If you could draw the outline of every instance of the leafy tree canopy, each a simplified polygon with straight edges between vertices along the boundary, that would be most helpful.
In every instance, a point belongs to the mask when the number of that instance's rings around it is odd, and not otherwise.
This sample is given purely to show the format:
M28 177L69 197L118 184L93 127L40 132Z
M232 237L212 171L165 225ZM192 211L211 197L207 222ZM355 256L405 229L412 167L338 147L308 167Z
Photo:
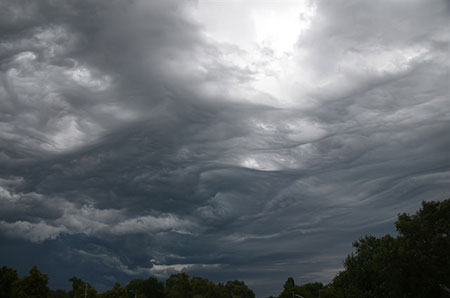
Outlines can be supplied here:
M288 278L279 297L288 298L296 294L306 298L312 297L329 298L376 298L380 297L387 298L446 298L450 297L450 278L450 200L436 202L423 202L420 210L415 215L403 214L399 215L395 225L399 234L395 237L388 235L382 237L366 236L353 243L355 250L344 260L344 270L339 273L329 285L325 286L319 283L308 284L301 286L296 286L292 278Z
M250 290L244 282L235 280L233 281L228 281L225 286L226 289L232 298L255 298L255 295L252 290Z
M14 282L12 293L12 297L17 298L45 298L49 297L50 291L47 286L48 280L48 276L40 272L36 266L34 266L29 270L29 275L22 278Z
M353 243L356 251L347 257L344 263L345 270L336 277L331 285L335 292L337 297L379 297L406 298L449 297L447 292L442 288L450 286L450 199L439 202L423 202L422 207L415 215L401 214L395 224L399 235L395 238L389 235L379 238L371 236L366 236Z
M10 298L12 295L12 290L14 282L18 281L18 276L17 271L11 268L4 266L0 269L0 298Z
M154 277L150 277L147 279L135 279L129 282L129 283L126 287L130 297L134 298L134 297L138 298L142 297L143 298L164 298L164 283L159 281Z
M126 289L122 287L121 287L120 283L116 282L111 290L109 290L103 293L98 296L100 298L128 298L128 293Z
M72 283L72 291L68 294L72 298L94 298L97 296L97 292L95 288L93 286L86 282L76 277L73 277L68 280Z
M169 277L166 281L166 285L165 290L166 297L177 298L192 298L192 292L189 280L189 276L185 273L177 273L179 274L174 274Z

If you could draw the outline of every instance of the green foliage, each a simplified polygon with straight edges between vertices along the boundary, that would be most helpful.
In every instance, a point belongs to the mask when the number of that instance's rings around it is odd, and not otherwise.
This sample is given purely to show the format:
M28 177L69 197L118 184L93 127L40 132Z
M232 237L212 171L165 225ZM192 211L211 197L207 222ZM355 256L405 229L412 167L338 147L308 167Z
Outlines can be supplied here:
M345 271L341 272L334 280L334 287L341 290L345 297L365 297L369 298L376 297L389 297L389 288L396 286L392 282L398 278L399 269L396 265L396 257L398 253L395 239L390 236L386 236L378 239L372 236L367 236L352 244L356 249L355 253L347 257L344 263Z
M12 295L12 291L13 285L18 279L17 271L11 268L9 268L5 266L3 266L0 270L0 298L10 298Z
M347 257L344 264L345 268L333 281L331 287L336 297L356 298L361 297L423 298L432 297L438 298L449 297L439 284L449 287L450 283L450 199L440 202L422 202L422 208L415 215L401 214L395 224L399 233L398 237L394 238L388 235L381 238L376 238L372 236L367 236L353 243L356 251Z
M291 277L289 277L285 283L283 288L284 288L282 292L279 296L279 298L292 298L292 293L295 292L296 286L293 278Z
M355 251L346 258L343 271L339 273L329 285L325 286L319 283L308 284L301 286L296 286L292 278L287 279L279 298L291 298L293 293L308 298L316 297L323 298L430 298L442 298L450 296L443 288L450 286L450 199L439 202L422 202L422 208L415 215L401 214L395 224L399 234L396 238L389 235L379 238L371 236L366 236L353 243Z
M319 298L343 298L343 296L338 293L332 286L331 284L330 284L326 286L319 291Z
M212 282L205 278L195 277L194 277L190 280L190 284L192 292L193 298L216 298L216 290L215 292L216 285Z
M76 277L73 277L68 280L72 283L72 290L69 294L71 298L93 298L97 297L97 292L95 288L88 283Z
M225 285L220 283L216 284L204 278L196 277L189 280L189 276L185 273L172 274L166 281L165 286L165 297L168 298L254 298L255 296L252 290L250 290L244 282L235 280L236 281L228 281Z
M48 280L48 276L40 272L36 266L33 266L29 272L29 276L26 276L14 282L12 292L12 298L45 298L49 297L50 291L47 286Z
M166 297L175 298L192 298L192 291L190 286L189 277L186 273L177 273L179 274L174 274L169 277L166 281L165 286L166 284L165 291Z
M409 265L414 264L414 273L408 283L408 287L420 297L429 297L430 293L436 296L439 291L438 284L443 284L450 288L450 200L439 202L422 202L422 208L416 215L410 216L406 214L400 215L396 225L397 229L400 234L400 247L405 256L405 260Z
M403 269L408 271L408 276L402 282L402 291L416 297L449 297L439 286L440 283L450 288L450 200L439 202L422 202L422 208L414 215L410 216L406 214L401 214L396 224L396 228L400 234L398 238L399 242L399 249L401 253Z
M58 289L57 290L51 291L50 296L52 298L71 298L70 294L64 290Z
M103 293L98 296L100 298L128 298L128 293L126 289L122 287L121 287L120 283L116 282L111 290L109 290Z
M153 277L149 277L147 280L141 279L135 279L129 282L129 283L126 287L128 293L130 298L165 298L164 291L164 284Z
M310 283L299 286L295 285L294 279L291 277L285 282L283 291L280 295L279 298L292 298L293 294L300 295L305 298L316 298L321 297L320 295L321 291L325 289L324 285L321 283Z
M252 290L250 290L244 282L235 280L236 281L228 281L225 286L225 288L228 294L233 298L255 298L255 295Z
M230 294L228 293L226 288L224 284L220 283L216 285L214 289L214 293L213 297L216 298L230 298Z
M298 287L297 290L298 293L305 298L318 298L322 289L324 289L324 285L321 283L316 282L314 283L309 283Z

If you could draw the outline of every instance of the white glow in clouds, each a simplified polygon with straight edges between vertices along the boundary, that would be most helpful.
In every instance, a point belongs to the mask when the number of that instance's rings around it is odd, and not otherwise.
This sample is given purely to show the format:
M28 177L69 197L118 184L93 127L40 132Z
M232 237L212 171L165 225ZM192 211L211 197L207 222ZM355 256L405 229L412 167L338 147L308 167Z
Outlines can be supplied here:
M301 5L302 1L296 4L282 5L273 5L270 7L259 8L252 11L252 17L256 34L256 41L259 46L263 47L267 47L273 50L278 58L281 54L289 54L293 51L293 47L297 39L301 32L309 28L311 23L311 19L315 14L315 6L309 6Z
M296 43L302 34L311 27L311 23L316 14L316 6L308 0L302 1L247 1L243 0L227 1L200 0L194 12L194 17L202 28L205 35L219 46L226 64L239 67L252 72L252 80L241 84L235 83L229 89L230 98L260 104L264 104L280 108L302 105L304 100L298 96L292 96L293 78L298 77L298 66L294 61ZM264 171L274 171L286 168L295 168L301 166L298 160L292 158L285 152L268 152L260 154L235 156L231 163L248 168ZM309 132L312 136L305 134L313 125L304 120L300 126L290 127L285 127L288 139L293 138L299 142L324 135L321 131L313 130ZM230 50L224 44L232 45L240 50Z
M206 34L216 41L232 43L246 50L255 50L255 47L266 47L270 48L279 54L292 52L292 48L301 32L309 28L312 19L316 12L316 7L308 1L289 1L285 0L273 1L249 1L241 0L227 1L199 0L195 17L204 28Z
M311 22L316 13L316 6L307 1L290 1L286 0L274 1L246 1L242 0L226 1L200 0L194 12L194 17L203 28L205 35L216 42L232 44L240 48L244 53L225 53L228 61L232 64L249 69L255 73L253 82L249 87L273 97L272 101L261 102L262 98L256 99L261 103L279 106L288 104L291 100L284 90L283 78L289 77L289 61L292 57L295 44L301 34L311 26ZM246 97L242 91L236 91L237 97ZM247 96L247 100L253 100Z

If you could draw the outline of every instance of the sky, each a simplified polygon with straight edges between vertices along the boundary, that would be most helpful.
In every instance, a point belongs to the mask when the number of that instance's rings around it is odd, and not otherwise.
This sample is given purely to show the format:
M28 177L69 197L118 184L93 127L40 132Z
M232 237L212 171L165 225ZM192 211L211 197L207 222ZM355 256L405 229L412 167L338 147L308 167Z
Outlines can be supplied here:
M0 0L0 264L14 267L24 276L33 264L49 275L52 288L70 288L69 278L74 275L95 285L100 291L110 288L116 280L125 285L130 279L155 276L163 280L177 271L218 281L243 280L260 298L280 293L287 278L292 276L298 284L317 281L328 283L343 266L343 259L352 251L351 242L367 234L378 236L395 232L394 223L398 213L418 211L422 200L446 200L450 193L450 1L438 0L327 1L319 0L130 0L57 0Z

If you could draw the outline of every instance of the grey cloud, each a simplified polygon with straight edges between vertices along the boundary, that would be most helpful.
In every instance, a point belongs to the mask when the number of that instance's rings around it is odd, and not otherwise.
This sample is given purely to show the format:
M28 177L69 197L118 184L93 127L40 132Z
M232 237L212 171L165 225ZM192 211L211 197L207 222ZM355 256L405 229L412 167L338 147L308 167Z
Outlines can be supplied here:
M81 233L95 237L102 237L107 235L146 234L155 234L166 231L191 234L196 225L188 220L181 219L171 214L148 215L134 216L125 214L121 210L107 209L98 209L91 205L77 205L61 198L47 197L37 193L16 193L7 187L1 186L0 193L1 215L4 220L0 221L0 228L12 237L24 238L36 242L41 242L48 239L53 239L62 233L73 234Z
M398 212L417 210L420 200L443 199L448 195L449 102L448 97L448 2L396 1L365 3L319 1L311 27L299 36L289 73L285 88L294 100L287 106L267 105L269 95L254 88L255 72L252 67L233 64L226 55L248 55L244 50L207 40L185 11L188 4L172 1L58 2L2 1L0 59L0 205L1 253L13 267L26 250L28 262L54 257L54 266L41 264L58 286L64 286L67 266L104 289L115 279L125 282L130 278L152 274L162 278L180 270L218 280L245 279L261 296L277 294L288 275L300 281L329 281L341 266L353 240L363 235L393 232L393 222ZM94 268L91 274L83 273L85 268Z

